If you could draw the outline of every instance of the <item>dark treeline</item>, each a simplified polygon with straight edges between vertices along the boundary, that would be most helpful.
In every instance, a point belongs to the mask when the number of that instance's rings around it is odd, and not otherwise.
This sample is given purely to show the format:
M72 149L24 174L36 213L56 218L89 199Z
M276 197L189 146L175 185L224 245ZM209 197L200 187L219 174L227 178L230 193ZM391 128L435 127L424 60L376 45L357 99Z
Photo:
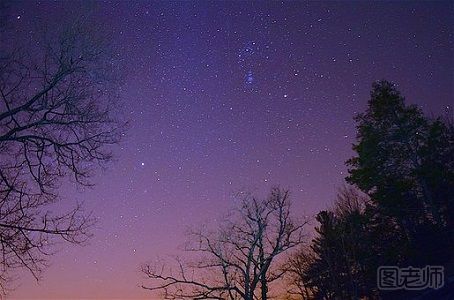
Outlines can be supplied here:
M394 291L385 293L377 288L377 270L378 266L421 267L428 265L443 265L447 274L452 273L453 241L454 194L454 131L452 120L426 117L420 109L413 105L406 105L402 96L392 83L383 81L374 83L367 110L355 118L357 125L357 142L353 147L357 155L348 160L349 176L345 179L352 185L341 190L333 208L317 214L316 236L307 247L290 260L290 268L293 287L292 292L302 299L373 299L377 298L398 299L413 297L414 293Z
M302 239L301 231L306 223L292 217L288 191L275 188L267 199L260 200L251 196L243 197L239 208L211 234L191 234L186 250L190 255L195 253L195 260L185 262L179 258L175 267L170 264L146 265L141 269L150 281L142 287L154 291L161 291L165 299L224 299L235 300L272 299L414 299L429 291L379 290L377 282L377 271L380 266L421 267L429 265L444 266L446 275L452 274L454 197L454 130L452 120L441 118L427 118L417 106L405 104L404 99L392 83L383 81L374 83L367 111L355 117L357 124L357 142L353 147L357 155L346 162L349 167L348 185L340 189L333 207L316 215L317 226L313 240Z

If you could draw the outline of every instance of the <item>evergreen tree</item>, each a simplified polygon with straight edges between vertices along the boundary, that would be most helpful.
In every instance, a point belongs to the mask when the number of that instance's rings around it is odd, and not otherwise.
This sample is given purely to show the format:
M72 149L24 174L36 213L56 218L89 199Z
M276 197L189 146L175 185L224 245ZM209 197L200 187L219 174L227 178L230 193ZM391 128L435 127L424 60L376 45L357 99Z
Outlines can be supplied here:
M303 285L311 288L315 299L356 299L374 294L374 289L376 285L375 276L367 276L372 259L372 249L370 235L367 225L366 200L353 188L349 187L341 190L338 194L334 208L330 210L320 212L316 218L320 224L316 229L317 236L313 239L311 247L314 258L306 269L303 278Z
M435 262L439 263L449 259L449 253L453 246L452 239L453 225L452 221L454 192L453 177L454 143L452 125L447 124L440 119L433 120L424 116L421 110L414 105L406 105L403 97L391 82L381 81L373 84L370 101L366 112L357 116L358 143L353 146L358 155L346 162L350 167L348 180L370 196L373 202L375 219L387 220L387 227L395 226L398 230L394 238L400 240L401 247L392 255L395 262L397 258L400 264L422 265Z
M374 83L367 110L356 117L358 142L352 147L358 155L347 161L350 176L346 180L357 187L369 197L364 197L354 188L346 188L340 191L333 209L320 212L315 219L319 222L309 253L306 249L300 256L308 262L302 265L301 259L293 260L304 267L295 280L305 298L324 299L376 299L381 297L388 299L401 299L409 294L405 291L384 292L377 289L377 269L381 266L391 265L406 267L410 266L443 265L448 266L453 257L454 177L454 123L438 118L427 118L416 105L406 105L404 99L392 83L385 81Z

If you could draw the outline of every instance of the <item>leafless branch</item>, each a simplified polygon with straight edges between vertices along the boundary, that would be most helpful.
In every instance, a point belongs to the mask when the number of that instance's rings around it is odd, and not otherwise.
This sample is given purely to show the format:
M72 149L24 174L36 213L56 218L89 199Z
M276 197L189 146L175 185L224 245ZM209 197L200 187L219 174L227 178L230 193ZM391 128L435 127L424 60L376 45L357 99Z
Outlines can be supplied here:
M290 209L289 192L278 188L273 188L268 199L260 200L248 194L241 196L240 206L231 214L215 232L209 232L205 229L194 230L190 231L190 239L185 248L186 251L196 256L195 260L184 264L178 259L177 272L173 273L164 266L159 267L149 264L144 266L142 271L151 281L153 285L143 285L143 288L153 291L161 291L166 299L228 299L232 300L241 299L247 300L260 299L265 300L269 298L268 287L272 282L281 279L286 270L278 266L279 256L302 244L305 241L303 231L306 221L297 221L291 216Z
M89 229L94 221L90 214L84 213L80 205L65 214L51 214L51 205L60 199L58 192L60 178L71 177L77 184L91 185L90 178L94 165L104 165L113 157L107 146L119 142L124 126L116 119L113 110L116 105L115 88L117 84L114 65L109 53L106 41L85 20L81 19L57 32L51 32L33 48L2 49L0 55L0 226L1 264L2 268L0 281L4 284L9 270L17 268L27 268L37 279L45 264L46 256L50 254L53 236L75 244L84 243L90 236Z

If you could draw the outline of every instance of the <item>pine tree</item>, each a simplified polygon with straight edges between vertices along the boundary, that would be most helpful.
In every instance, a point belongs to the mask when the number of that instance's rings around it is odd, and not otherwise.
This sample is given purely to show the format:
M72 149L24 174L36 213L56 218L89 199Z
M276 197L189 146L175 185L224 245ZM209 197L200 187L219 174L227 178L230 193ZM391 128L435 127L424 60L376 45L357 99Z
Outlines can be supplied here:
M350 166L348 182L355 185L370 196L374 204L376 219L387 220L387 226L395 226L398 230L394 239L400 239L401 247L394 257L394 261L398 256L401 264L425 264L447 258L452 242L452 209L454 196L453 173L454 144L452 128L440 119L433 120L426 117L416 105L406 105L403 97L392 83L385 81L374 83L366 112L356 117L358 143L353 146L358 155L346 162Z
M368 272L372 262L373 255L371 242L371 236L367 229L366 200L354 189L350 187L340 190L333 209L320 212L316 218L320 225L316 229L317 236L313 239L311 247L314 258L305 272L305 285L310 286L316 299L356 299L367 296L373 296L376 284L375 275L369 276Z

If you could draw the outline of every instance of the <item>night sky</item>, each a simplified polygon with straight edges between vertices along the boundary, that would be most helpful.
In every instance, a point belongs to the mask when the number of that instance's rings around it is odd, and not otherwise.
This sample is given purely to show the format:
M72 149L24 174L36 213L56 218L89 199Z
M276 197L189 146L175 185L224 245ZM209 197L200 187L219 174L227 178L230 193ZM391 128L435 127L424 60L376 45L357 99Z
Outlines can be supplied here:
M114 148L115 159L105 171L99 170L94 178L95 187L83 190L65 184L61 190L62 206L72 207L79 200L99 218L90 245L83 247L61 244L58 253L50 258L50 265L39 284L25 271L15 283L19 288L10 296L20 298L144 298L150 295L138 287L144 281L139 266L147 261L174 253L183 242L186 227L216 220L233 204L232 193L248 189L262 196L274 185L291 188L295 214L310 216L328 207L346 175L345 160L352 156L351 144L355 141L354 114L365 110L372 82L381 79L393 80L409 102L416 104L429 114L452 114L454 87L453 2L388 2L384 3L312 2L179 2L97 2L94 18L113 31L117 59L124 67L125 79L120 92L124 107L124 118L131 121L123 142ZM83 10L88 3L27 1L11 4L10 12L19 36L27 37L48 18L60 19Z

